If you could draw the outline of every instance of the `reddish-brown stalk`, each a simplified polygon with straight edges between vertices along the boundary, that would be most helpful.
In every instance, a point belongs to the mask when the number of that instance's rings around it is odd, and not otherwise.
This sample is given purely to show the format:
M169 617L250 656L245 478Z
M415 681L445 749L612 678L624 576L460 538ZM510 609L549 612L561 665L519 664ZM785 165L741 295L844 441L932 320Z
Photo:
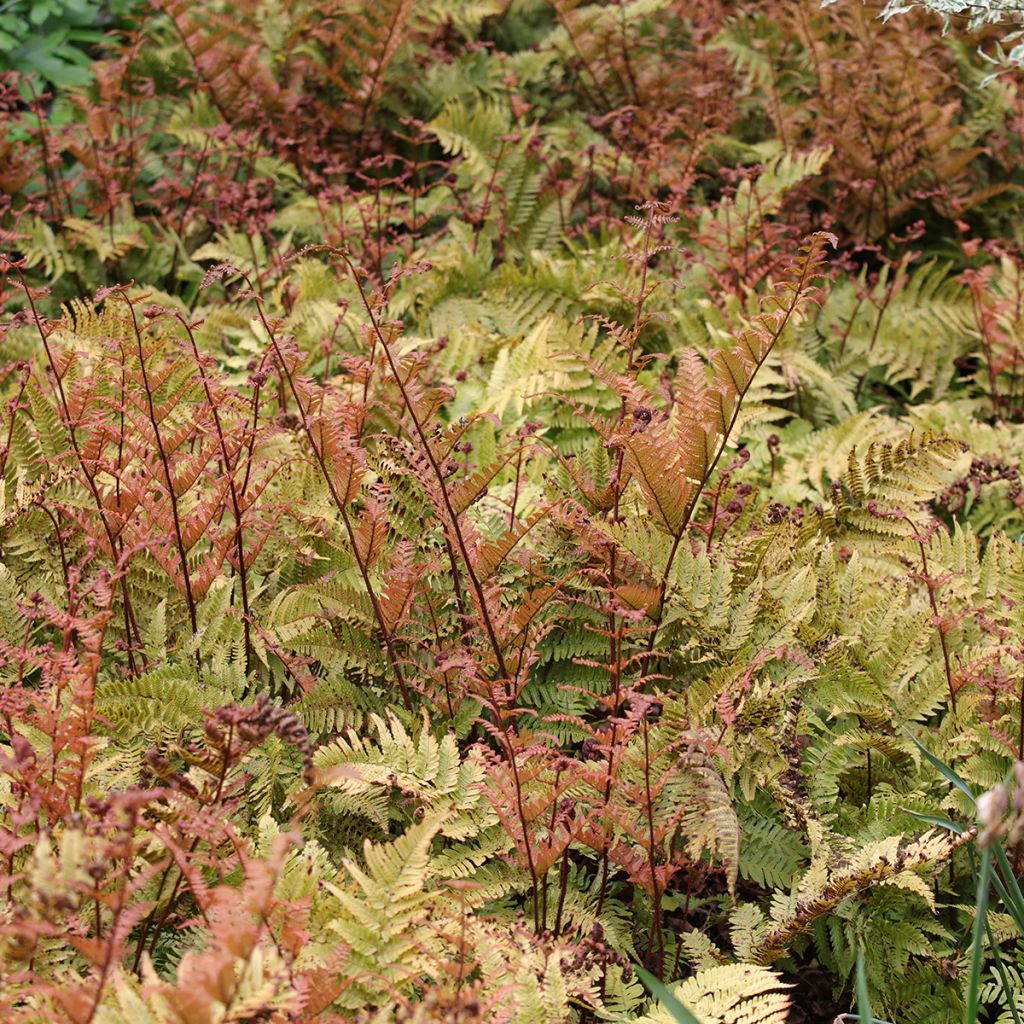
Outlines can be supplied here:
M942 653L944 669L950 701L950 708L955 715L957 707L955 687L950 656L943 619L938 606L936 593L942 583L930 575L925 540L929 539L905 513L899 512L893 517L906 523L912 532L911 535L918 547L921 563L920 578L925 585L932 613L932 623L938 636Z
M249 605L247 569L243 536L243 515L235 478L237 462L233 465L229 454L217 403L214 397L203 360L200 354L192 326L179 311L174 314L182 326L188 339L194 363L199 374L216 433L227 480L235 523L234 540L236 546L237 568L242 606L246 673L251 669L251 610Z
M108 978L121 953L120 923L128 904L129 881L134 860L132 836L137 819L138 811L136 805L130 804L128 812L130 821L125 829L126 841L122 844L121 869L118 875L118 884L112 920L108 937L104 945L104 955L100 964L99 977L97 981L95 997L84 1024L91 1024L99 1010Z
M762 349L745 385L737 391L732 415L722 434L714 456L689 500L679 529L673 537L668 557L658 585L659 598L656 605L661 608L667 593L669 578L681 543L708 482L712 477L728 445L742 408L743 402L759 371L773 350L805 296L805 288L810 284L810 276L814 268L811 260L801 260L799 277L791 286L789 305L780 306L781 315L768 330L768 342L762 345ZM647 648L653 652L660 627L660 616L652 628Z
M648 862L650 874L652 894L652 923L648 946L648 962L657 949L658 959L653 965L655 976L662 977L665 947L662 931L662 903L657 874L654 815L651 782L651 765L648 722L649 707L645 706L641 712L641 729L643 740L644 759L643 764L644 788L644 801L648 830Z
M445 534L457 547L476 597L477 608L491 645L499 675L499 685L504 681L514 693L514 682L509 676L504 656L481 583L476 573L457 515L452 504L445 479L407 390L406 386L363 286L357 269L343 250L334 250L347 267L357 288L377 341L382 350L410 417L421 450L432 470L445 508ZM523 796L523 789L515 748L509 729L503 704L495 689L495 682L485 675L484 682L495 717L495 723L501 733L514 784L517 813L523 833L526 858L531 881L535 927L539 928L539 881L529 840L529 831ZM450 542L448 547L454 582L459 578L458 565Z
M619 738L618 719L622 701L622 652L625 622L616 614L617 546L612 542L608 546L608 575L606 587L607 613L612 700L609 710L611 725L611 735L608 747L606 780L602 800L602 809L606 811L611 801L613 785L615 756ZM643 316L644 305L651 292L646 288L651 254L651 239L656 214L664 211L660 204L648 200L642 207L646 211L642 248L639 257L641 276L638 289L634 296L634 320L628 335L626 376L631 377L635 375L634 353L644 323ZM597 915L601 914L606 896L609 873L609 827L607 822L604 827L597 906ZM618 522L620 518L620 505L623 489L624 452L621 446L617 452L613 481L612 522ZM627 401L623 395L618 416L618 425L622 424L627 414Z
M106 510L93 473L89 468L79 444L63 384L63 379L58 367L37 309L32 291L25 278L22 264L10 260L6 255L0 254L0 259L17 274L30 306L33 322L40 337L58 396L62 419L78 463L94 501L114 562L119 562L123 547L107 518ZM137 670L131 641L134 635L135 643L139 644L139 631L134 619L127 581L126 573L120 573L120 581L126 637L128 638L127 654L130 671L134 674Z
M259 318L274 351L279 371L286 381L296 404L297 412L305 434L332 499L339 512L348 537L350 547L364 584L378 627L381 632L389 662L396 676L403 702L408 710L412 709L411 693L403 673L394 640L382 611L377 593L370 577L367 561L361 555L354 528L345 503L338 491L327 463L325 454L317 444L306 410L273 328L264 314L261 299L244 273L239 272L254 299Z
M31 368L30 364L24 364L22 371L22 377L15 397L8 403L9 415L7 434L5 442L0 451L0 478L3 478L11 447L17 415L22 408L22 402L26 388L31 377Z
M374 334L382 350L410 417L421 450L432 470L446 512L445 533L450 535L459 553L475 595L478 609L492 649L500 679L509 679L504 656L482 587L469 554L458 516L453 507L445 478L408 393L406 386L363 286L357 269L343 250L334 250L348 268L371 323ZM454 580L459 578L458 564L454 556L454 552L450 552Z
M118 286L113 290L120 295L127 306L136 343L148 415L167 490L171 511L173 530L181 566L184 590L193 636L198 632L197 612L187 554L183 539L182 528L174 477L167 452L164 445L154 404L154 393L150 381L141 330L135 313L134 304L123 286ZM202 676L197 652L197 675Z

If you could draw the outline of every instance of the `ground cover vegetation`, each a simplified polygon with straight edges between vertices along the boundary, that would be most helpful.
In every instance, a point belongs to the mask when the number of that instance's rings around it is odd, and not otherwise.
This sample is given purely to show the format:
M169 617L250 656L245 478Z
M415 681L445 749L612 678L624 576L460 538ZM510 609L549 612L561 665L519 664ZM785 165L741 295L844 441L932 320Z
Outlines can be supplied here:
M101 6L113 33L68 74L19 66L0 79L0 680L0 1011L4 1020L166 1024L231 1021L516 1022L1016 1022L1024 1018L1024 904L1018 882L1024 824L1024 226L1021 72L991 65L1007 26L951 24L918 7L885 21L873 5L762 0L200 0L157 0L152 7Z

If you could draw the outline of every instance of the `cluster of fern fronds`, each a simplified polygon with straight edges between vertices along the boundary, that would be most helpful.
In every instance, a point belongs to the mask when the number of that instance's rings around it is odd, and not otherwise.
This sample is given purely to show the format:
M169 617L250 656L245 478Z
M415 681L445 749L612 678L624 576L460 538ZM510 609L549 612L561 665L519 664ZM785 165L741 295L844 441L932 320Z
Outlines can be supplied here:
M1024 1018L1024 933L1012 911L975 914L975 793L997 789L1024 752L1024 222L1020 80L1009 70L991 82L975 43L921 14L882 23L872 5L662 0L416 0L157 0L94 65L89 86L47 97L30 77L0 82L0 1010L5 1020L105 1024L246 1021L669 1022L685 1011L704 1024L801 1024L863 1009L909 1024ZM986 799L1001 858L981 876L1012 895L1020 855Z

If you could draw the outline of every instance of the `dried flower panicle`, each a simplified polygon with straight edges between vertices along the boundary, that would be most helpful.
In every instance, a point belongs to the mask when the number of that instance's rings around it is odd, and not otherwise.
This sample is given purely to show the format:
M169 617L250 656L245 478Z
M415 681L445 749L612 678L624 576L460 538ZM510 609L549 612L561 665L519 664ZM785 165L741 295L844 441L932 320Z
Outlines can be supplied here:
M1024 761L1016 761L1012 769L1012 789L1008 790L1005 785L999 784L981 795L977 801L978 820L981 826L978 837L978 845L983 848L998 842L1004 842L1009 848L1017 848L1024 839Z

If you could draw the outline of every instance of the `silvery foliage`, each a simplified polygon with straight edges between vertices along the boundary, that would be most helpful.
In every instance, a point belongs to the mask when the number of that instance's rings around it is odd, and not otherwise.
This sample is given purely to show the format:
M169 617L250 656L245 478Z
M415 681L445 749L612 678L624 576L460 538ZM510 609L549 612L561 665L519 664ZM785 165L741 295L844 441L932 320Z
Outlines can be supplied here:
M1012 65L1024 68L1024 0L888 0L880 15L884 21L919 7L937 14L943 19L945 32L949 30L954 16L966 18L968 30L975 31L989 25L1005 26L1004 36L996 43L994 54L979 51L985 59L1003 69ZM821 7L833 6L839 0L822 0ZM985 80L986 82L999 75L997 71Z

